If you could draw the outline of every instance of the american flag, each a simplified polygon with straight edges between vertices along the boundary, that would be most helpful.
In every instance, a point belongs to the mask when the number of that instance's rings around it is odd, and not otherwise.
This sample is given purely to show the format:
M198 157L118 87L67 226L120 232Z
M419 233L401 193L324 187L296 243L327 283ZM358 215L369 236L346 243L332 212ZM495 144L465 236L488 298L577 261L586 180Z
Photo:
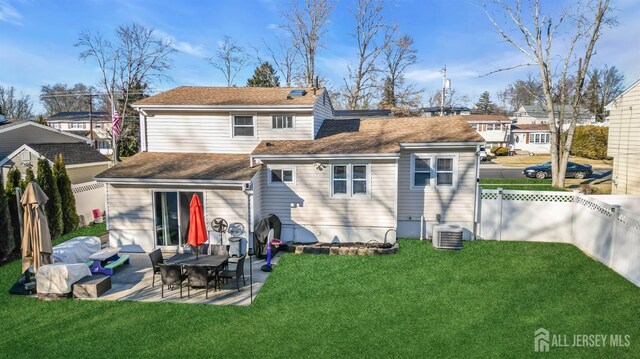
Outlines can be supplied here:
M112 133L116 136L118 136L121 132L121 119L117 111L114 110L112 122Z

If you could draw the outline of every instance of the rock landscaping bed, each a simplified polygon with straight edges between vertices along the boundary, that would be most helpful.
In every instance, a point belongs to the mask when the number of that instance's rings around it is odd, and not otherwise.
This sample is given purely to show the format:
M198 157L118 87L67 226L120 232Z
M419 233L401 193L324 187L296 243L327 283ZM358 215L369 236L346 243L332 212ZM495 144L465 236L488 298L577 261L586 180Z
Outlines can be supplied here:
M365 256L393 254L397 253L399 249L399 245L397 242L392 244L388 243L385 244L376 242L374 243L365 243L358 242L354 243L297 243L287 244L286 251L297 254L317 254L340 255L361 255Z

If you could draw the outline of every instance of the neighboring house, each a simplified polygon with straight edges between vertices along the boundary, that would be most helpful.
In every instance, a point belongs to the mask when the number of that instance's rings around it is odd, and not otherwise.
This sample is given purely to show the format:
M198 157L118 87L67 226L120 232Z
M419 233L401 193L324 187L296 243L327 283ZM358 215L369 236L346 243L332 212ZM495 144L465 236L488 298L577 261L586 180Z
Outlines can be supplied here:
M485 139L487 148L491 148L497 146L507 147L510 142L511 130L511 121L506 115L479 115L473 114L471 115L465 116L465 119L470 126L474 129Z
M456 115L470 115L471 111L468 107L460 106L445 106L443 110L445 116ZM441 116L441 107L437 106L431 107L425 107L421 109L422 116L430 117L435 116Z
M612 194L640 194L640 141L640 80L638 80L610 103L605 107L609 114L608 155L614 158L612 178Z
M392 117L394 116L393 111L386 109L380 109L378 110L334 110L334 119L352 119L369 118Z
M513 118L516 123L520 125L523 124L549 124L548 111L540 105L522 105L517 111L513 113ZM580 109L579 112L577 122L578 125L587 125L595 123L595 115L586 109ZM567 119L573 117L573 108L569 105L565 105L564 110L564 115ZM559 116L560 111L556 109L556 116Z
M104 128L93 129L93 141L94 139L96 149L101 153L105 155L110 155L113 153L112 144L111 131ZM90 139L90 134L86 136Z
M550 139L551 133L548 125L544 124L518 124L520 123L511 125L511 136L510 143L513 144L516 151L525 151L533 154L538 153L550 154Z
M54 129L48 126L39 124L32 121L20 120L18 121L8 121L0 122L0 161L6 160L8 156L25 144L31 144L78 143L91 144L89 139L67 132ZM6 179L6 170L8 166L0 166L0 170L4 179ZM24 175L24 169L20 170Z
M110 162L109 158L103 155L94 149L89 144L77 142L75 143L58 143L24 144L0 161L0 167L5 168L18 167L24 177L25 169L30 168L37 174L37 161L42 158L46 158L53 165L56 155L61 154L64 160L66 169L72 184L78 184L93 181L93 177L97 174L107 169Z
M107 183L107 209L110 244L130 250L150 251L156 248L179 250L185 245L189 218L189 203L194 193L202 199L207 224L217 217L243 224L250 230L255 221L271 212L279 216L283 224L282 241L358 242L383 241L388 230L396 229L400 237L418 237L424 224L423 234L430 234L434 222L462 224L467 239L471 238L474 227L476 180L478 161L476 153L484 141L462 118L438 119L412 118L377 118L333 120L334 112L325 89L180 87L132 104L140 113L142 152L96 176L97 181ZM209 228L211 238L218 237Z
M111 126L111 117L109 113L105 112L86 112L59 112L47 118L47 123L50 127L79 134L84 136L89 133L91 128L96 129L106 129L110 130Z

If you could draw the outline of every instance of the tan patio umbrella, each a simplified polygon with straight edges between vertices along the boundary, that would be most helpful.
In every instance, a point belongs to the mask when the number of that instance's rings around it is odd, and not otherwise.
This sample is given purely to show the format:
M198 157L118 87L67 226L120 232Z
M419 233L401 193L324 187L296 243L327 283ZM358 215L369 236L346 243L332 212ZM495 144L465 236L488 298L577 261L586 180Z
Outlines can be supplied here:
M45 212L45 204L49 199L36 182L31 181L27 186L24 194L21 199L21 203L23 207L24 231L22 242L22 270L23 274L32 264L35 273L43 265L51 263L52 246L51 241L47 218Z

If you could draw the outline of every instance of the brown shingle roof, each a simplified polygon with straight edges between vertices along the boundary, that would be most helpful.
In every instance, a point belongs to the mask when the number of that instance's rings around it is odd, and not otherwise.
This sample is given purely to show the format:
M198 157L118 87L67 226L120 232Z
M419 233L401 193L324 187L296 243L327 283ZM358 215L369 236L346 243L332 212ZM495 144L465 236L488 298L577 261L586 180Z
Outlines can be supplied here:
M515 131L550 131L549 126L550 125L544 124L521 124L517 125L516 124L512 125L512 130Z
M197 87L183 86L135 102L133 106L154 105L206 106L238 105L313 105L316 99L325 89L318 89L314 97L312 88L277 88L255 87ZM305 96L286 98L291 90L301 90L306 90Z
M182 153L171 153L141 152L94 177L98 179L141 179L164 180L209 180L232 181L248 181L258 171L259 167L249 167L249 155L243 154Z
M472 115L467 115L465 116L465 120L469 122L486 122L491 121L498 122L496 121L509 123L512 121L505 115L488 115L474 114L470 114Z
M283 155L292 154L296 155L311 154L367 154L396 153L400 151L400 143L435 143L458 142L484 142L483 138L469 126L462 116L453 116L444 118L428 118L424 117L404 118L373 118L358 120L325 120L318 133L316 140L274 140L262 141L251 154L256 155Z

